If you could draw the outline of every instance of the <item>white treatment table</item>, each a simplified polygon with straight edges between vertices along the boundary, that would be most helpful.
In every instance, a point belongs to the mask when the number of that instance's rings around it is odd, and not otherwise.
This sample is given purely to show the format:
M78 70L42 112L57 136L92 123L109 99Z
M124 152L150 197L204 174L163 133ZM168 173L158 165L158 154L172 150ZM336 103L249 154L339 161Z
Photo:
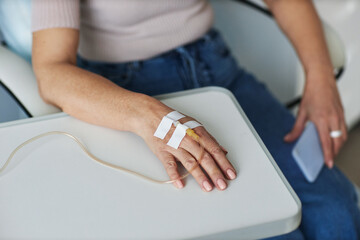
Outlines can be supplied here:
M191 176L186 179L186 187L180 191L171 184L155 184L129 174L117 171L99 164L86 156L74 141L61 135L48 136L26 146L18 153L0 178L0 239L249 239L264 238L289 232L297 228L301 219L301 203L272 158L231 93L221 88L212 87L159 96L164 103L185 114L194 117L204 125L211 134L229 151L228 157L238 172L237 179L229 182L229 188L224 191L213 190L210 194L203 192ZM39 118L28 119L0 125L0 166L2 166L13 149L31 137L50 131L65 131L78 137L95 155L103 160L134 170L155 178L167 180L167 175L161 163L149 149L141 138L131 133L113 130L85 123L62 113Z

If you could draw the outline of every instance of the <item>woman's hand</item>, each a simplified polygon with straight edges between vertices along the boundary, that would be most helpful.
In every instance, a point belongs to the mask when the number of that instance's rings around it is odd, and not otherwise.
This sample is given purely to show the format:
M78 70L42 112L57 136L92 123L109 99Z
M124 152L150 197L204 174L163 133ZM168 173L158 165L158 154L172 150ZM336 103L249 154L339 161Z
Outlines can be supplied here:
M54 28L35 32L33 36L33 65L39 85L41 95L45 101L59 107L65 112L79 119L90 123L124 131L131 131L142 137L150 148L163 163L171 179L175 180L179 178L176 161L180 161L187 170L191 170L203 151L199 144L186 135L179 148L174 149L166 144L175 129L173 127L164 140L160 140L153 135L163 117L173 110L155 99L145 95L129 91L118 86L101 76L76 67L76 56L79 37L79 30L64 28ZM191 172L204 191L211 191L213 182L218 189L223 190L227 185L224 175L231 179L236 177L234 168L227 159L224 152L218 144L202 126L193 130L198 134L206 150L201 162L201 167L197 167ZM182 188L184 183L180 180L174 183L177 187ZM188 117L180 120L181 124L192 119Z
M341 147L347 138L347 131L345 122L343 109L334 77L331 71L320 71L319 70L308 73L302 101L299 110L296 122L291 132L285 136L284 140L288 142L296 140L302 133L306 123L309 119L316 125L321 142L326 165L330 168L332 168L334 163L334 158L338 153ZM339 138L330 138L330 131L341 130L342 134Z
M331 168L334 164L333 159L340 149L347 137L346 128L344 118L343 110L332 71L332 65L320 19L311 0L302 1L272 0L265 0L281 29L289 39L293 45L305 70L307 79L302 101L300 107L296 122L293 129L289 134L285 136L284 140L290 142L298 138L301 134L307 120L313 121L317 128L320 137L326 165ZM341 130L343 135L338 138L330 138L330 131Z
M182 141L178 150L166 145L175 129L173 125L170 131L163 140L158 138L153 135L163 117L174 110L168 107L159 101L153 98L147 96L143 96L143 100L142 109L139 113L139 117L133 131L144 139L149 147L162 162L171 180L176 180L173 185L179 188L183 188L184 184L178 171L176 162L179 161L193 176L204 191L208 192L213 189L213 184L220 190L226 189L227 185L226 179L235 179L236 173L234 168L226 157L226 150L218 144L214 138L201 126L194 129L200 140L205 150L195 141L187 135ZM180 124L194 119L190 117L186 117L179 120ZM197 163L200 159L200 166L197 166Z

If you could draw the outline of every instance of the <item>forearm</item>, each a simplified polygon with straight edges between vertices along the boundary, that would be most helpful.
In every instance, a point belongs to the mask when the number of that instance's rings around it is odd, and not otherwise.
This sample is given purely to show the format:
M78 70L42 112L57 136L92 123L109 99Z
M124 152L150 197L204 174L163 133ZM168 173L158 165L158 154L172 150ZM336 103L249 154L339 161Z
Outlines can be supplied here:
M320 20L312 3L311 0L265 0L282 30L287 36L294 46L306 72L307 73L320 70L332 74L333 69L327 48L322 26Z
M137 120L142 113L140 109L145 109L148 103L156 100L147 96L129 91L119 87L110 81L100 76L79 68L74 65L67 63L49 63L47 64L41 64L34 67L39 84L41 94L44 100L59 107L65 112L77 118L94 124L121 130L132 131L136 128Z

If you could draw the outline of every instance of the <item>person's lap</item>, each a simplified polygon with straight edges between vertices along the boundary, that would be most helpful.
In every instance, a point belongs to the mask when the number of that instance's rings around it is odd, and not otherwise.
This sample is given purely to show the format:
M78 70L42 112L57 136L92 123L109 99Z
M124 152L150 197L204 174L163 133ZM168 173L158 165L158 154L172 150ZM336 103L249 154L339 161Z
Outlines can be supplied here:
M292 157L291 152L294 144L285 143L282 138L292 127L294 123L294 117L270 93L263 84L259 82L250 74L238 67L221 38L216 32L212 31L203 38L203 39L152 59L144 61L121 64L107 64L99 62L91 62L79 58L78 65L106 77L123 87L133 91L140 92L150 95L154 95L207 86L220 86L229 89L235 96L251 122L275 160L300 199L303 205L301 226L295 231L274 239L303 239L304 237L312 239L357 239L360 235L360 214L356 204L356 195L352 185L342 173L335 167L331 170L324 168L315 182L311 184L306 181Z
M352 185L344 175L335 167L331 170L324 167L315 183L308 183L293 159L291 153L294 144L284 143L283 138L286 133L290 130L294 123L294 117L277 101L271 95L262 84L255 81L251 75L247 75L242 81L247 88L235 87L233 92L236 96L240 104L287 179L299 197L303 205L302 220L300 227L301 232L309 239L358 239L360 219L359 211L356 204L356 195ZM293 232L288 239L294 239ZM233 85L240 85L238 82ZM256 88L256 94L253 92ZM283 239L287 239L285 235Z

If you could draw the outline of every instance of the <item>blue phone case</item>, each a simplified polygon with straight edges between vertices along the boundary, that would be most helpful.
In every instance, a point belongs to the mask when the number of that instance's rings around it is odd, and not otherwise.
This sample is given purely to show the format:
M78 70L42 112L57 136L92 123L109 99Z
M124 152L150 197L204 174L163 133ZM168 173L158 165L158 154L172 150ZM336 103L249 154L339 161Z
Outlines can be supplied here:
M304 175L308 182L314 182L319 174L324 164L324 159L320 141L315 125L311 122L308 122L305 129L300 137L298 141L293 149L292 154L299 167Z

